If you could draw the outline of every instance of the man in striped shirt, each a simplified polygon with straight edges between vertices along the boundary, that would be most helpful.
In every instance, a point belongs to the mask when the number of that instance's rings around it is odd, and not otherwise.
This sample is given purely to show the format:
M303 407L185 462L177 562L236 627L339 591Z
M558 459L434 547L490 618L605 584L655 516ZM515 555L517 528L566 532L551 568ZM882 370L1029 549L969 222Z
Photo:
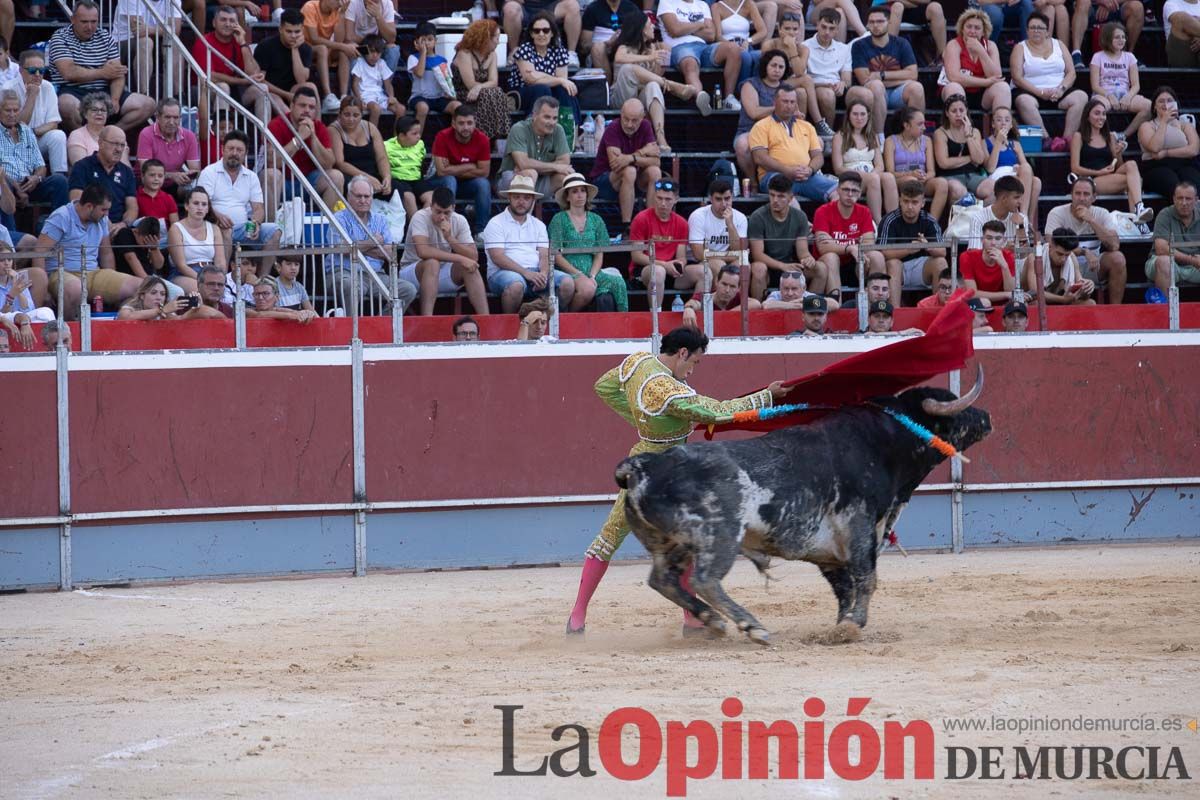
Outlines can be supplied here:
M49 40L47 53L50 64L49 77L59 91L59 107L65 129L72 130L82 124L79 108L81 98L94 91L109 93L117 113L111 122L131 133L149 118L155 107L154 99L144 95L130 92L126 89L128 70L121 62L117 43L107 31L99 28L99 8L94 0L76 0L70 25L58 29Z

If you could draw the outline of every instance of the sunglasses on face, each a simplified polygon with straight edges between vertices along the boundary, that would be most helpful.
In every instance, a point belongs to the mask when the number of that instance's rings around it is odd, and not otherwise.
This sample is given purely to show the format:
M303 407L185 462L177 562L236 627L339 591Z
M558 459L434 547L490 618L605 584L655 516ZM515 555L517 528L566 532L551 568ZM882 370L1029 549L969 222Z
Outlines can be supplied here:
M548 34L551 32L549 28L535 28L530 31L535 35Z
M48 71L46 67L26 67L25 70L28 74L34 75L39 74L44 74Z

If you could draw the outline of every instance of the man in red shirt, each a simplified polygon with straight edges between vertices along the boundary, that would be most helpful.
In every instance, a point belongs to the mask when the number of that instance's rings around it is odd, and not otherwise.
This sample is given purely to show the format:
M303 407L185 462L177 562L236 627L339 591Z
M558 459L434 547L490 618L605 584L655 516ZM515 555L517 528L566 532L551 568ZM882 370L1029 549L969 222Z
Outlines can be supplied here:
M451 128L443 129L436 135L432 148L432 156L437 178L429 181L429 185L441 184L447 187L458 197L466 196L473 200L475 208L473 233L483 228L491 217L490 156L491 144L488 136L476 128L476 112L474 104L464 103L454 109Z
M654 183L653 206L638 213L631 222L629 237L630 242L654 242L652 250L633 251L629 274L633 275L635 267L641 267L641 282L649 288L655 286L665 288L667 277L673 278L676 289L689 289L695 286L704 268L704 264L687 264L687 246L689 231L687 220L673 211L679 197L676 184L667 178Z
M859 257L859 243L874 243L875 227L869 208L857 202L862 193L862 179L858 172L844 172L838 177L837 198L819 207L814 214L812 228L815 235L814 256L818 261L818 268L808 282L810 291L841 299L840 285L858 286L857 266ZM886 272L883 252L872 250L863 256L863 276L876 272Z
M946 267L939 273L935 289L935 293L918 301L917 307L922 308L940 308L947 303L953 291L952 277L950 268Z
M192 48L192 55L201 68L211 75L222 75L221 80L214 81L214 85L227 92L235 99L249 106L257 102L262 106L255 109L261 118L265 115L266 93L253 88L250 81L238 74L231 64L257 81L263 80L264 75L254 60L249 40L244 29L238 24L238 11L234 6L220 5L215 12L211 31L195 41ZM201 91L198 108L200 116L205 119L208 115L208 94Z
M1015 258L1012 250L1004 249L1006 230L1004 223L997 220L990 220L983 225L981 241L983 246L982 250L967 250L959 256L959 271L964 287L975 290L975 296L989 300L992 304L1004 303L1013 298L1016 276Z
M327 128L319 119L317 92L310 87L302 85L294 91L288 115L273 118L267 127L291 158L300 172L322 195L327 205L333 208L344 185L344 175L336 169L331 136ZM264 193L270 200L267 206L268 212L278 207L283 192L289 197L302 195L303 189L300 180L274 151L269 151L268 165L263 174ZM324 172L317 167L301 142L313 153Z

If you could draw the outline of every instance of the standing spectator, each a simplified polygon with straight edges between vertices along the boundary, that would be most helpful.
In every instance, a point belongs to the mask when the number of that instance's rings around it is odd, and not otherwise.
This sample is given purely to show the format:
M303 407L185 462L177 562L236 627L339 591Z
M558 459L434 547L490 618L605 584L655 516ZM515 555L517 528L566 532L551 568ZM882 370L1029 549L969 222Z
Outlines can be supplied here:
M891 291L889 299L894 306L900 306L902 288L926 288L932 285L936 277L947 265L945 249L907 248L903 246L942 241L942 231L935 217L924 210L924 190L917 181L906 181L900 185L899 209L888 214L879 225L879 244L889 246L885 253L885 269L890 278Z
M1163 6L1162 17L1166 39L1167 62L1169 66L1179 68L1192 68L1200 66L1200 30L1200 0L1168 0Z
M716 178L708 185L709 204L695 209L688 217L688 239L692 261L708 267L715 283L723 266L741 264L741 251L747 249L748 220L745 215L733 208L732 185L725 178ZM702 285L703 275L701 271L695 275L695 284Z
M477 116L479 129L491 140L505 139L509 135L510 121L506 94L499 84L496 51L500 38L499 27L495 21L489 19L473 22L466 30L462 38L456 45L456 52L451 68L457 101L464 104L472 104L474 110L473 117Z
M773 115L756 122L749 135L751 155L758 170L758 190L765 192L770 178L777 173L793 181L792 189L795 194L808 200L823 201L833 197L837 183L835 179L820 172L823 161L823 142L812 125L798 116L797 94L795 88L785 84L776 91Z
M1196 216L1197 186L1186 179L1176 184L1172 197L1173 204L1163 209L1156 218L1153 235L1153 250L1145 265L1145 274L1155 285L1145 293L1148 303L1165 303L1167 294L1171 285L1200 285L1200 218Z
M476 108L473 104L465 103L455 109L452 116L452 127L439 132L435 138L432 149L433 161L437 177L457 197L467 196L473 201L474 209L475 231L480 230L491 217L490 156L490 143L487 135L476 129Z
M277 260L278 277L276 281L278 307L298 311L314 311L307 289L298 279L299 274L304 257L298 250L290 250L280 254Z
M834 174L850 171L859 173L862 177L868 206L875 220L881 219L885 211L892 211L899 205L896 178L894 174L884 169L883 149L876 138L869 103L859 99L849 100L841 130L836 133L831 143L831 158Z
M363 259L373 273L382 274L384 261L393 257L390 227L385 217L371 211L371 203L374 193L370 184L362 175L350 179L346 192L350 207L335 213L334 218L350 238L346 242L336 227L331 227L331 243L335 246L352 243L358 246L358 255L352 259L347 254L332 254L326 257L325 271L331 279L335 299L343 308L348 309L353 298L351 269L359 271L360 296L373 301L385 299L384 291L377 282L364 273ZM417 287L407 280L396 279L397 296L391 299L393 303L399 303L403 312L417 296Z
M1100 193L1126 194L1130 210L1140 221L1149 221L1153 216L1153 211L1142 203L1142 178L1136 161L1121 159L1127 144L1109 130L1107 109L1104 101L1094 98L1085 105L1082 129L1072 136L1070 147L1070 171L1077 176L1093 178Z
M400 49L397 43L396 14L393 0L351 0L343 13L343 23L344 28L343 41L356 46L362 44L368 36L377 35L382 37L386 44L383 55L384 61L393 72L398 68L400 57Z
M433 189L431 205L416 212L409 221L404 250L400 258L400 279L419 287L420 313L425 316L433 315L438 293L455 294L464 287L475 313L482 316L489 313L484 281L479 269L478 251L465 218L454 211L454 193L446 186Z
M838 177L837 198L819 207L814 214L813 229L815 236L815 255L824 267L824 283L818 284L817 278L809 281L811 290L815 293L829 295L840 301L840 288L843 284L858 285L859 244L872 244L875 239L875 226L868 209L858 203L862 190L862 177L857 172L845 172ZM885 268L883 253L873 249L862 257L865 273L883 272Z
M628 311L628 303L624 279L602 271L603 249L609 242L609 235L602 218L590 210L598 189L587 182L581 173L570 174L556 195L556 202L562 210L552 218L548 230L556 268L565 272L573 278L576 287L570 311L584 310L598 293L610 294L618 311ZM593 252L568 254L560 253L559 249L574 249L591 248Z
M941 308L949 301L954 289L951 269L947 266L939 273L934 293L918 301L917 308Z
M1109 22L1102 28L1100 40L1101 48L1091 57L1090 76L1094 99L1100 99L1109 110L1132 112L1132 117L1123 134L1124 140L1132 137L1143 123L1150 119L1152 110L1150 99L1140 94L1140 74L1137 60L1132 53L1132 47L1126 48L1126 30L1119 22ZM1126 5L1142 6L1140 2L1133 0ZM1076 0L1082 4L1091 0Z
M261 41L254 50L254 58L264 74L263 82L275 114L282 118L289 113L289 106L294 105L296 91L302 87L309 89L316 95L316 88L312 80L313 48L305 42L304 17L300 9L290 8L284 11L280 19L278 33Z
M340 22L350 0L307 0L301 8L305 40L312 49L316 67L316 81L323 93L322 111L326 113L337 112L340 98L345 97L349 92L351 64L358 59L357 47L345 40L345 28ZM332 91L329 78L331 65L336 67L339 92L335 95Z
M570 109L576 125L580 122L579 104L575 98L579 88L568 77L568 53L559 43L557 31L552 15L546 12L539 12L533 16L521 43L511 56L512 66L509 72L509 88L519 94L522 108L533 109L538 98L553 96L562 107Z
M1016 92L1014 99L1015 110L1022 122L1042 129L1048 140L1047 149L1053 152L1065 152L1068 148L1070 139L1079 128L1088 95L1083 91L1075 89L1076 71L1065 44L1049 37L1047 17L1036 12L1030 16L1026 28L1028 38L1013 49L1010 64L1012 79ZM1056 108L1065 111L1063 136L1049 137L1047 128L1040 112L1041 107Z
M69 169L74 167L79 160L96 153L99 149L99 140L102 132L106 126L106 121L111 115L112 108L107 95L101 91L85 96L80 103L80 111L83 115L84 124L71 132L67 139L67 153ZM132 166L128 148L122 151L120 160L127 165Z
M1026 30L1028 21L1034 10L1034 0L975 0L975 4L988 16L991 22L991 40L998 45L1004 27L1014 28L1020 31Z
M543 196L557 191L566 176L573 171L570 162L571 153L563 129L558 123L558 101L551 97L539 97L534 103L530 117L515 124L509 134L507 149L500 165L501 173L498 186L503 191L518 174L535 182L537 191Z
M968 98L978 107L986 111L998 107L1011 107L1011 91L1003 76L1002 64L997 44L991 40L992 23L988 15L978 8L967 8L958 18L956 25L957 36L947 44L944 59L945 82L941 89L941 98L946 104L953 95Z
M1082 276L1092 279L1097 285L1107 286L1107 297L1110 304L1122 304L1126 285L1127 265L1125 256L1120 250L1120 240L1110 211L1094 204L1097 189L1093 180L1082 176L1072 187L1070 203L1053 208L1046 217L1046 230L1067 229L1086 242L1076 249L1075 254L1084 257Z
M59 127L62 121L59 110L57 94L52 83L44 78L47 69L44 52L37 50L28 50L20 55L20 80L12 84L21 102L20 120L32 128L38 139L39 148L49 168L51 173L65 176L69 167L67 159L67 136Z
M413 117L407 116L396 120L394 137L384 143L385 153L396 189L400 194L407 216L411 218L420 206L427 206L437 181L426 182L423 178L424 172L425 148L421 135L421 124ZM389 179L389 189L393 182Z
M552 22L556 21L562 25L565 35L570 67L578 68L580 65L577 53L581 35L582 25L579 0L506 0L502 8L503 25L510 44L520 41L522 31L530 27L537 14L548 14Z
M454 341L463 342L471 342L478 341L480 337L479 325L471 316L463 316L456 319L452 326L452 333Z
M898 186L908 180L914 180L921 184L926 196L932 198L930 212L935 219L940 219L947 203L956 204L965 194L965 186L955 181L952 185L944 178L937 177L933 143L925 133L925 116L919 108L904 107L896 113L894 119L897 132L886 139L883 150L886 170L894 175Z
M770 23L765 22L754 0L736 0L736 7L723 0L718 0L712 5L713 22L717 32L717 41L731 42L738 47L740 54L740 68L737 83L728 89L730 94L753 74L761 57L763 42L774 34L776 5L772 2L768 4L772 12ZM796 70L797 74L803 74L803 70Z
M855 80L872 94L874 116L882 122L888 111L904 107L919 109L925 108L925 92L918 79L916 59L911 46L907 40L888 34L889 13L881 7L873 7L867 14L867 27L871 35L857 40L851 46L852 67Z
M936 167L948 184L959 184L964 196L968 194L986 204L991 198L994 183L983 169L988 160L988 151L983 139L981 131L972 124L965 95L957 94L946 97L942 123L934 133L933 146Z
M580 52L590 54L592 66L603 70L611 83L614 77L610 59L611 49L608 45L620 35L627 20L631 22L636 18L637 24L641 26L643 20L649 22L641 8L630 0L594 0L584 10L581 22Z
M70 200L78 200L84 188L93 184L99 184L105 188L112 202L109 212L109 219L113 226L110 233L114 234L122 227L133 222L137 217L136 184L133 170L120 159L127 149L125 132L119 126L111 125L102 129L99 139L99 148L96 153L78 161L72 169L68 181Z
M194 181L200 170L199 144L195 133L181 125L182 115L180 102L173 98L166 98L159 103L155 122L143 128L139 135L137 152L139 161L146 159L156 159L162 163L166 171L166 190L170 193L180 192Z
M633 216L635 192L639 190L646 192L648 205L652 186L661 179L661 162L659 146L640 100L633 98L621 105L619 123L607 125L600 140L591 176L602 200L619 200L622 231L628 230Z
M0 164L3 168L4 176L16 197L18 208L28 207L31 202L47 202L54 208L67 204L67 181L62 175L50 173L43 159L36 134L30 126L20 121L21 102L16 92L10 89L0 90L0 124L5 129L0 136Z
M418 24L414 36L414 53L408 57L407 70L411 77L412 88L409 104L423 130L426 118L430 111L437 113L451 113L459 104L444 82L439 76L442 70L449 70L448 61L436 52L436 27L431 23L426 22ZM385 86L391 86L388 80Z
M982 225L982 249L970 249L960 254L959 261L959 271L963 287L975 291L976 297L994 302L1005 302L1012 297L1016 284L1016 265L1014 251L1006 246L1005 224L997 220L989 220Z
M1083 277L1082 271L1074 253L1079 247L1078 237L1068 229L1062 228L1049 232L1047 254L1045 262L1043 294L1046 303L1065 305L1096 305L1093 297L1095 290L1094 282ZM1025 269L1025 285L1032 288L1037 286L1033 260L1028 258Z
M1023 302L1011 300L1005 304L1003 311L1003 325L1005 332L1014 333L1021 333L1026 332L1028 324L1028 318L1027 305Z
M1194 122L1180 118L1178 97L1172 88L1163 86L1156 89L1152 98L1154 116L1149 123L1142 125L1137 134L1145 167L1144 183L1147 189L1167 197L1173 197L1175 188L1181 180L1200 186L1200 171L1194 162L1200 151L1200 140Z
M488 265L487 283L490 290L499 295L503 313L515 313L522 301L547 292L552 284L561 305L569 305L574 293L574 280L563 271L552 270L549 258L549 240L547 226L531 214L534 201L542 195L536 191L533 180L525 175L516 175L508 190L499 193L510 201L506 210L490 219L483 233Z
M649 249L631 252L630 276L637 267L641 267L640 276L642 283L654 293L654 289L661 287L657 297L658 304L661 308L667 278L671 277L679 288L689 288L695 285L703 267L699 264L687 265L688 221L674 211L678 198L677 185L668 178L655 182L652 204L634 217L630 227L629 240L634 243L649 242Z
M73 129L83 124L79 113L80 99L94 92L103 92L109 96L117 117L115 123L126 131L134 131L151 115L155 103L149 96L129 92L126 87L128 69L121 62L117 43L108 32L99 27L99 8L95 0L76 0L69 25L58 28L49 40L47 55L50 62L49 76L59 92L59 109L66 128Z
M251 109L262 119L267 119L268 91L251 81L261 82L265 77L254 58L252 46L244 28L239 24L237 11L231 6L219 5L214 12L211 31L196 39L192 47L192 56L203 71L214 78L213 85ZM201 119L209 118L208 92L201 92L197 111ZM238 69L249 77L237 74Z
M755 210L749 217L747 225L751 264L750 296L762 299L770 282L770 272L780 273L780 280L794 272L812 276L814 281L825 284L825 276L822 265L814 259L809 250L810 223L804 211L792 204L791 181L778 173L767 183L768 203Z
M701 93L700 68L723 68L723 80L727 93L725 107L734 111L741 107L736 98L736 88L740 71L741 51L733 42L720 41L709 5L702 0L658 0L658 19L662 29L663 42L670 50L670 65L681 72L686 83Z
M63 288L64 306L62 313L68 319L77 319L82 297L101 297L106 306L116 307L132 296L140 283L140 279L116 271L109 235L110 228L109 215L112 201L104 184L95 183L85 187L72 202L54 209L43 224L36 247L36 252L43 255L34 258L34 267L47 270L47 260L43 254L54 253L61 245L65 280ZM51 264L48 269L50 297L58 297L58 272L56 264Z
M356 176L365 177L373 188L376 196L382 199L390 199L392 192L391 168L383 137L374 123L363 119L363 106L358 97L348 96L341 99L337 120L330 126L334 166L347 179ZM423 143L421 156L424 157Z
M385 41L379 35L371 35L364 41L365 55L354 64L351 75L354 96L363 103L372 124L378 126L380 117L384 110L397 117L402 116L406 109L395 97L395 91L392 85L393 71L382 59L385 48Z
M1040 195L1041 179L1035 176L1032 168L1026 157L1009 109L997 106L991 113L992 133L985 141L988 157L985 163L985 169L991 182L991 195L996 196L1000 180L1006 177L1014 177L1022 186L1022 214L1037 213L1037 199ZM979 188L986 193L987 181Z
M291 105L288 115L271 119L268 130L291 157L301 175L295 177L274 151L270 149L264 174L265 193L270 197L270 209L278 208L281 196L303 196L299 178L302 176L321 193L327 205L331 208L337 204L344 185L344 175L335 166L336 161L329 130L319 118L316 91L309 86L298 87L292 95ZM309 156L310 151L316 157L317 163Z
M222 231L215 221L207 191L201 187L195 187L187 192L184 203L185 216L168 230L168 246L176 274L172 281L188 292L196 291L196 282L199 271L204 267L213 265L223 272L227 272L226 250Z
M847 109L852 102L864 101L869 107L873 106L873 94L866 88L853 86L852 54L849 46L837 39L837 31L842 17L835 8L820 9L817 17L816 34L803 42L809 53L807 71L813 82L817 104L822 118L828 120L834 119L838 99L844 97ZM884 120L878 116L873 134L882 133Z
M741 101L738 124L733 141L735 156L740 172L747 176L755 174L754 161L750 151L749 134L754 125L773 114L776 93L785 80L792 74L787 54L780 50L766 51L758 65L758 74L743 83L740 91Z
M258 176L244 165L248 150L248 138L244 132L232 130L225 134L222 147L222 159L204 168L197 181L197 186L204 188L208 194L214 216L226 246L227 261L232 258L232 245L236 244L244 248L257 248L278 249L282 233L276 224L266 222L263 190ZM274 256L267 256L258 270L263 276L270 275Z

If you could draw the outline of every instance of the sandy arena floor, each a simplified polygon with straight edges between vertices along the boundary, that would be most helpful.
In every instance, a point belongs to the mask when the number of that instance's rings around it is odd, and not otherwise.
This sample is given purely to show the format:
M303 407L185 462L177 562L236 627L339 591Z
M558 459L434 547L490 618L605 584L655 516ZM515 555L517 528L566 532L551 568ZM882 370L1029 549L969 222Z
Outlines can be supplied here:
M858 644L831 646L816 643L832 624L836 606L830 589L811 564L781 564L769 589L746 562L738 564L725 586L773 631L774 646L760 649L740 636L722 641L681 640L678 611L644 585L645 564L611 568L593 605L586 641L565 642L561 629L579 578L576 568L405 574L248 583L213 583L0 597L0 798L317 797L394 798L502 797L665 797L665 768L637 783L620 782L603 771L595 742L604 716L622 706L643 706L660 719L722 721L721 700L734 694L746 705L741 720L807 720L801 703L814 695L827 702L826 731L844 719L847 697L871 697L863 720L929 720L936 735L937 780L888 782L880 772L865 781L690 781L687 797L1007 797L1016 789L1030 796L1200 794L1200 735L1185 728L1169 733L947 733L942 721L952 718L1094 717L1171 719L1176 726L1200 715L1200 546L1179 545L1000 551L884 558L867 635ZM1028 745L1178 745L1193 780L1040 782L945 780L945 746ZM576 721L590 730L593 778L493 777L501 767L501 716L495 704L516 704L516 764L526 770L575 737L551 743L551 728Z

